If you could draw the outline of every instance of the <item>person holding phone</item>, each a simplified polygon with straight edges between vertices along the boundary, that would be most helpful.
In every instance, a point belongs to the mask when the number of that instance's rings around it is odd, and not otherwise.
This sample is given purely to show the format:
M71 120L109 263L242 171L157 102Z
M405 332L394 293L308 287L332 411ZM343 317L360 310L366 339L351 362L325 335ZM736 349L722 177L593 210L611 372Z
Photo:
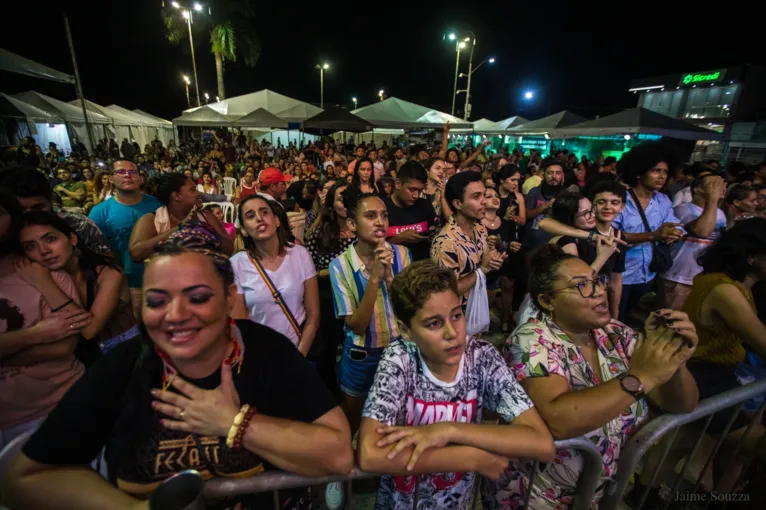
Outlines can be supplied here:
M421 164L414 161L409 161L400 168L396 181L396 190L391 196L384 199L389 218L389 225L387 233L387 239L389 243L403 245L410 249L414 261L429 259L431 234L436 227L438 220L436 212L431 202L427 198L420 198L428 181L428 175L425 169Z

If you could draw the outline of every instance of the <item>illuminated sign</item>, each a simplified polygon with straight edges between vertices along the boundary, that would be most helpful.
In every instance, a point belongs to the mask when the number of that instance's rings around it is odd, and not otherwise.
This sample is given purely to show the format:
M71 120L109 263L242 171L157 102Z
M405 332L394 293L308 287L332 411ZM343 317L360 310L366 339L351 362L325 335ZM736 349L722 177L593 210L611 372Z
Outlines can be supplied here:
M709 71L694 73L690 73L682 75L679 85L690 85L714 83L723 80L727 69L721 69L719 70Z

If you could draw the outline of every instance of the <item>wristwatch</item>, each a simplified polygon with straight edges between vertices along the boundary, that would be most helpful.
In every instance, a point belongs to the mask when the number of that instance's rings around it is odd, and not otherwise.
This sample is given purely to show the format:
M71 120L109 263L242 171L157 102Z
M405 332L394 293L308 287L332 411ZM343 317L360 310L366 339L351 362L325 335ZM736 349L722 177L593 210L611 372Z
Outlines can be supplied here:
M632 396L637 400L644 396L644 385L637 376L626 373L619 376L620 386L624 391Z

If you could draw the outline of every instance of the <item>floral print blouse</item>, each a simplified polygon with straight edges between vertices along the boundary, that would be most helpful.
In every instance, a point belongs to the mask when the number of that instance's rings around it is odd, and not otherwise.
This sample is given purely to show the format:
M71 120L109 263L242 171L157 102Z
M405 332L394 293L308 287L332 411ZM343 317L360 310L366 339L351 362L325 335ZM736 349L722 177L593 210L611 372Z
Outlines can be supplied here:
M595 329L592 333L598 347L598 359L603 381L600 381L599 372L592 370L578 348L547 314L541 313L538 319L532 319L516 329L503 348L506 361L519 381L532 377L541 377L556 374L566 379L572 391L582 390L613 379L628 371L630 358L638 340L638 333L615 319L602 329ZM563 509L572 507L577 489L577 482L586 458L577 450L562 449L556 452L553 462L541 467L532 491L529 507L534 509L545 508ZM601 482L595 496L594 505L602 498L605 482L615 475L621 449L631 435L648 419L648 406L645 399L641 399L622 411L618 417L585 435L599 449L603 459L603 466ZM505 473L495 485L491 504L484 508L499 508L510 509L522 507L532 466L531 462L512 461Z

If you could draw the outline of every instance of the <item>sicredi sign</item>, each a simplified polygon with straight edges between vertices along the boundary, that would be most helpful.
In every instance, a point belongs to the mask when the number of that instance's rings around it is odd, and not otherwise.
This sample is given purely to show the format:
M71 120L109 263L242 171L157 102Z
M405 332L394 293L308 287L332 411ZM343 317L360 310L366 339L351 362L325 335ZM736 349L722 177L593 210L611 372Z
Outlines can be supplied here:
M726 68L717 70L701 72L689 73L682 75L679 85L709 84L721 81L724 79L726 72Z

